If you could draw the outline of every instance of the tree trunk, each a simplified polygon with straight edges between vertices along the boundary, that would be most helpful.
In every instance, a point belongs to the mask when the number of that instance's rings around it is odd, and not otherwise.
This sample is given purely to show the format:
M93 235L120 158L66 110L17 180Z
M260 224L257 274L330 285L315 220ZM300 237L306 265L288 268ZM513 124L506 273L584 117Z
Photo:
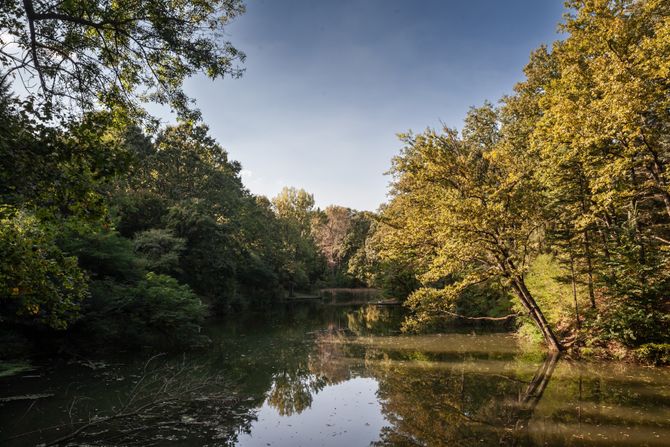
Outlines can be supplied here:
M591 249L591 243L589 235L588 230L584 230L584 245L587 264L588 286L589 297L591 306L592 309L596 309L595 295L594 291L593 270L592 258Z
M593 278L593 269L591 249L591 243L588 231L588 228L583 230L585 255L587 263L588 285L588 289L589 297L592 309L596 309ZM581 200L582 214L586 216L589 212L589 205L587 202L587 198L590 194L589 189L587 186L587 181L582 171L580 178Z
M576 329L580 329L581 324L580 323L579 306L578 308L577 293L575 273L574 263L574 259L571 255L570 261L572 285L573 297L575 311L576 321Z
M521 438L521 431L528 431L528 425L533 416L534 412L544 393L551 378L560 357L559 353L555 352L549 354L537 371L523 394L520 393L518 402L513 402L510 406L510 411L505 424L505 430L501 434L500 445L518 445Z
M653 160L653 164L645 166L649 176L648 176L652 181L656 190L661 196L665 206L666 213L670 218L670 194L668 190L667 180L666 182L664 176L666 166L665 165L659 156L658 149L660 148L654 148L652 142L647 139L643 132L642 135L642 140Z
M530 316L541 332L550 351L559 352L563 349L561 345L539 307L527 288L522 277L516 275L512 280L512 284L519 298L524 306L528 311Z

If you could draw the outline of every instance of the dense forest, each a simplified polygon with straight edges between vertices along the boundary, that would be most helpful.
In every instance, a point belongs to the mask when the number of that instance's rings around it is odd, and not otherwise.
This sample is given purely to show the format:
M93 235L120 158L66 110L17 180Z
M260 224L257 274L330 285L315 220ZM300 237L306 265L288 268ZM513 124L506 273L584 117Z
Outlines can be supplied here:
M670 93L670 4L663 0L569 0L561 40L533 51L521 81L509 96L470 110L461 129L447 128L399 135L405 148L392 160L390 200L373 213L336 206L318 209L312 194L289 186L273 198L254 195L241 183L241 168L211 136L192 100L182 90L183 81L199 72L212 78L240 76L245 55L223 38L226 25L245 10L239 0L160 2L117 1L41 2L4 0L0 14L0 316L3 356L19 355L31 341L71 349L108 343L196 346L208 342L199 330L205 318L238 312L333 287L373 287L405 303L412 312L402 327L409 332L439 329L451 324L514 324L524 338L544 342L549 349L662 363L670 361ZM177 115L177 124L163 125L144 110L149 101L167 106Z
M207 315L219 315L314 291L318 286L350 286L356 281L342 269L369 227L367 216L342 207L315 208L313 195L288 187L271 200L248 193L239 178L240 164L228 160L227 154L208 134L207 126L186 122L161 128L152 139L134 125L117 127L104 112L89 113L85 118L62 129L45 127L17 112L16 100L5 93L7 134L11 137L3 148L3 207L2 211L3 295L2 309L4 328L66 331L85 339L98 341L191 343L198 342L199 325Z
M509 290L515 299L514 310L533 322L550 348L559 350L570 342L618 355L626 348L638 348L638 353L667 357L670 315L668 255L670 206L667 166L670 147L669 133L670 5L665 1L567 1L572 12L561 26L565 39L534 51L525 69L526 79L514 87L514 94L501 99L499 107L488 104L470 111L461 132L450 129L401 136L406 148L392 161L393 198L380 215L388 224L380 252L389 258L410 264L422 284L407 300L416 313L407 326L413 327L457 310L459 299L488 288Z

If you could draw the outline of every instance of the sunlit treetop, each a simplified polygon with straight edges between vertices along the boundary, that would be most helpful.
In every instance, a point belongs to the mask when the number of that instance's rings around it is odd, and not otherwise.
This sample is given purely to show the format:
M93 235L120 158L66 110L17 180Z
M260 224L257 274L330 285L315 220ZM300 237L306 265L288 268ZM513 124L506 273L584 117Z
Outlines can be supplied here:
M52 116L99 107L127 109L139 115L144 114L142 104L152 102L168 106L181 117L197 118L199 114L181 87L188 77L201 72L213 79L229 75L235 77L242 75L240 64L246 56L225 39L224 27L245 10L242 0L2 0L0 10L0 81L13 80L19 90L23 89L40 110Z

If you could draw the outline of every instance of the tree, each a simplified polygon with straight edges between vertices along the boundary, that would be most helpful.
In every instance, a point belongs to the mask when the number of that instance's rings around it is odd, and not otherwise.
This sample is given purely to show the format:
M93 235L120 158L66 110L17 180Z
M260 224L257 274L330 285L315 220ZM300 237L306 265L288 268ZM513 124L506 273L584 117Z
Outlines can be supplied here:
M86 304L80 327L100 341L140 345L149 343L166 348L202 343L205 338L200 334L202 323L207 311L200 298L186 285L169 276L149 272L134 283L123 283L108 279L94 281L91 285L91 298Z
M238 266L238 277L241 284L246 290L247 297L251 300L258 302L276 298L280 291L279 276L283 266L284 260L282 256L281 223L273 211L271 202L265 196L250 196L245 198L239 217L240 240L244 241L241 248L243 252L243 258Z
M401 215L402 211L401 200L397 199L382 205L378 214L363 212L356 215L353 228L347 239L347 247L357 247L352 251L348 250L348 273L361 282L373 287L381 288L384 294L393 298L403 301L420 286L417 277L417 266L426 259L416 253L421 244L396 244L396 235L395 218L402 219Z
M423 286L410 296L409 303L417 313L414 321L420 323L437 315L453 313L451 307L460 294L474 286L495 279L500 279L512 288L524 308L542 333L549 348L560 351L561 345L525 283L524 274L542 229L540 194L522 160L514 158L514 145L501 139L496 111L488 105L469 113L461 138L455 130L445 129L441 135L431 130L419 135L404 135L405 149L393 160L392 171L394 178L392 189L395 215L387 214L388 225L395 229L387 243L390 250L411 249L422 258L419 278Z
M568 37L554 45L551 54L547 54L553 73L541 80L529 78L528 83L539 85L534 97L539 109L531 135L529 152L539 160L534 169L538 181L544 188L550 240L569 264L576 260L577 274L586 275L592 309L596 307L596 295L607 301L599 321L617 324L618 328L608 327L607 331L629 344L649 337L647 327L661 324L667 299L668 255L670 212L670 186L667 169L670 158L668 81L670 46L670 4L655 0L626 1L576 0L568 2L573 11L561 27Z
M254 196L245 189L239 176L240 164L229 159L227 153L209 134L206 126L184 122L162 129L153 142L134 126L123 131L125 143L132 159L127 174L119 176L111 193L114 213L118 220L118 228L125 237L143 239L141 251L167 248L162 244L169 242L166 232L182 240L184 244L178 255L172 249L168 258L153 261L179 261L178 267L171 272L209 300L217 312L222 312L232 305L275 298L280 290L280 276L287 277L289 270L295 273L296 284L306 288L313 279L315 252L309 235L302 237L302 226L311 221L311 211L305 210L302 223L278 217L268 199Z
M140 102L151 101L168 105L183 116L194 115L189 99L182 90L183 80L201 71L212 79L227 75L238 76L243 72L235 63L244 60L244 55L225 39L224 28L237 16L245 11L241 0L181 0L172 2L125 0L110 2L97 0L63 1L5 0L0 11L0 61L3 79L11 77L20 79L28 92L37 98L47 111L58 111L66 106L89 110L98 103L111 108L121 107L138 111Z
M148 178L149 186L154 192L159 192L171 202L195 198L205 199L216 208L215 212L229 213L236 207L243 192L243 187L239 174L241 167L238 162L229 160L227 152L209 134L209 130L206 125L183 122L173 126L168 126L158 133L154 146L154 152L146 161L149 167Z
M309 288L314 281L321 273L318 250L311 234L311 225L315 213L313 196L302 189L291 188L285 187L272 201L273 207L280 223L281 254L282 258L281 280L292 296L295 288Z
M163 229L149 229L135 235L133 242L134 244L135 252L140 254L146 261L146 266L148 270L156 273L173 274L178 274L181 270L179 267L179 259L184 249L185 244L185 240L174 236L170 231Z
M280 193L271 200L278 218L292 222L298 226L301 236L305 237L309 235L311 230L311 223L315 205L314 196L303 189L298 189L291 187L284 187Z
M237 265L240 258L240 243L236 238L234 224L223 215L212 215L210 204L201 199L183 200L170 208L166 220L166 226L176 236L186 241L185 248L180 259L180 269L184 272L179 278L191 286L197 293L209 298L211 303L217 312L222 312L236 293L236 275Z
M0 128L0 202L19 207L33 208L40 218L52 220L57 219L75 217L87 222L99 221L108 215L105 200L106 189L112 178L127 167L127 152L115 140L107 137L113 131L115 124L109 113L91 113L76 121L67 121L61 128L49 127L24 110L18 98L0 93L0 107L4 114Z
M352 210L341 206L331 205L322 212L317 215L312 226L312 233L315 239L317 245L325 257L329 267L334 270L342 261L345 251L344 243L351 226Z

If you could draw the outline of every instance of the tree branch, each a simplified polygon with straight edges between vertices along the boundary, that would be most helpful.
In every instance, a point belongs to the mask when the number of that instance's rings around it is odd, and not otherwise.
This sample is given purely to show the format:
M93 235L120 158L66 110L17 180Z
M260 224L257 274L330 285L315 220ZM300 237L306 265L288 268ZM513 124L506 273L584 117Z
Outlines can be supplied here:
M48 90L46 84L38 58L36 34L34 22L35 16L34 8L31 0L23 0L24 9L25 9L29 27L30 36L31 52L34 66L36 70L43 90L46 96Z

